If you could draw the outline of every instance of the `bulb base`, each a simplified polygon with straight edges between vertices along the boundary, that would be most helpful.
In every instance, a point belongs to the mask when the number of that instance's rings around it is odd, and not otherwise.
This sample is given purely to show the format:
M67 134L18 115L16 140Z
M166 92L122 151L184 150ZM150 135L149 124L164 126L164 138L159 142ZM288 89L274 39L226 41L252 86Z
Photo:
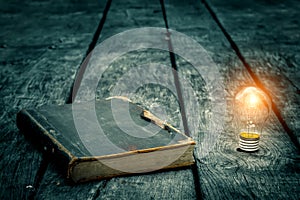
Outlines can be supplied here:
M259 143L260 135L257 133L241 132L239 136L239 148L244 151L249 152L253 152L258 150L259 148Z

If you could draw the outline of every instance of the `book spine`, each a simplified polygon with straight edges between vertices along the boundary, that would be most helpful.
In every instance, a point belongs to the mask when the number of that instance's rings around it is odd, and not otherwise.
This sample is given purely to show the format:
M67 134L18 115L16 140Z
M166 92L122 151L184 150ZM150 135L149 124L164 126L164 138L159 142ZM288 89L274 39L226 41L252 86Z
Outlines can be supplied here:
M43 116L34 110L26 110L22 109L17 115L16 123L21 133L23 133L26 139L27 139L35 146L44 153L44 155L53 160L59 162L62 167L61 171L62 170L66 172L69 177L69 163L76 158L61 144L52 136L51 132L55 132L58 133L58 131L54 129L44 116Z

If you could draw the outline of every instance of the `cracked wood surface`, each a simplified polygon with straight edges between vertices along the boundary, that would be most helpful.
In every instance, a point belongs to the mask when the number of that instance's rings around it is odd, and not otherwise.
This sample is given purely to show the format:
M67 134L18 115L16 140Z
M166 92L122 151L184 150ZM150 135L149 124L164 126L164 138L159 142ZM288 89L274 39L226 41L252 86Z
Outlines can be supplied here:
M297 141L300 142L300 111L300 95L299 91L300 83L300 72L299 67L300 63L299 50L300 52L299 43L300 38L299 31L300 6L299 2L294 0L283 1L279 1L271 3L266 1L243 1L243 3L238 3L234 1L225 2L217 0L208 0L209 4L214 11L217 17L221 22L226 30L238 47L246 62L250 65L252 70L259 80L270 94L279 111Z
M299 157L298 150L280 125L275 115L272 115L262 137L260 152L249 154L236 151L237 145L237 136L230 117L232 113L232 101L234 94L243 86L255 84L241 62L234 52L230 51L230 45L216 25L203 5L196 1L190 1L187 3L176 3L173 1L166 1L169 26L196 39L204 48L209 50L213 58L219 67L224 77L225 89L227 91L226 98L228 102L227 107L227 119L224 125L224 130L220 135L216 144L208 156L199 158L198 167L198 171L200 179L201 192L203 199L233 199L250 197L251 198L287 198L296 199L299 191L298 187L300 176L297 169L299 168ZM179 71L183 71L189 70L186 63L180 62ZM186 23L187 19L194 22L192 24ZM202 141L196 140L200 146ZM211 134L208 131L202 134ZM259 61L263 56L257 58ZM199 132L198 136L202 136Z
M66 181L55 162L49 161L26 140L18 131L15 125L15 114L21 107L36 107L47 104L63 104L68 96L76 72L91 42L106 3L105 1L96 1L89 3L78 1L54 1L49 0L23 2L15 1L5 2L0 0L1 24L0 40L1 106L3 111L1 118L1 178L0 195L2 199L22 199L26 198L49 199L192 199L200 198L209 199L230 199L234 198L261 199L279 198L284 199L297 199L299 191L299 152L273 113L262 138L260 152L249 154L236 151L237 139L232 122L232 97L241 86L254 84L250 75L204 4L199 1L165 1L167 20L170 28L190 36L204 47L217 65L224 81L227 109L224 130L218 137L215 145L211 148L208 155L202 157L205 145L203 141L209 132L205 129L211 104L207 98L206 85L199 72L185 60L177 56L176 60L178 71L192 86L201 106L199 110L200 128L191 133L197 142L196 152L197 166L196 172L189 168L132 176L114 178L107 180L74 185ZM269 1L236 1L224 2L216 0L209 0L208 4L238 47L242 55L263 84L270 92L288 126L298 138L299 98L299 61L297 53L299 49L299 21L299 4L295 1L280 1L271 5ZM159 0L146 2L139 0L117 1L113 0L102 30L98 43L117 33L134 28L151 26L165 27ZM169 53L157 50L139 50L119 57L108 67L98 85L97 98L105 98L112 94L117 81L124 75L131 77L135 75L133 68L155 62L163 63L167 70L171 69ZM176 126L180 126L181 120L178 102L175 95L165 88L155 85L146 85L138 89L131 100L155 112L156 106L166 106L165 119ZM172 74L161 75L157 69L149 68L149 74L154 74L158 79L163 78L174 84Z
M98 21L101 15L101 8L96 1L91 5L81 2L72 5L71 1L28 1L24 2L20 1L1 1L0 11L1 15L0 51L1 67L1 76L0 80L1 90L0 94L1 98L1 161L0 165L1 173L0 195L2 199L22 199L33 198L39 189L39 183L43 176L43 171L47 164L43 159L42 153L38 152L19 132L15 123L16 114L22 107L37 107L47 104L62 104L67 97L72 80L89 44ZM79 197L83 197L87 194L82 193ZM88 191L91 187L86 187Z

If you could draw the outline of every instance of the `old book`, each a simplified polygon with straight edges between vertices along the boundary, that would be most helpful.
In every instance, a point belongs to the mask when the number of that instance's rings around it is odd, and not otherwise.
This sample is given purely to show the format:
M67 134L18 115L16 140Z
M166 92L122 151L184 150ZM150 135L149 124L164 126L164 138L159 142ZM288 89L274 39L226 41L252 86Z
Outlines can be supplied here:
M158 170L186 166L194 164L193 151L195 143L192 139L186 136L170 125L160 120L149 112L134 104L125 100L116 98L109 99L93 102L77 104L68 104L60 106L45 106L38 109L24 109L19 112L17 116L17 125L21 132L43 150L52 155L56 158L57 165L65 166L67 177L75 182L80 182L129 174L145 173Z

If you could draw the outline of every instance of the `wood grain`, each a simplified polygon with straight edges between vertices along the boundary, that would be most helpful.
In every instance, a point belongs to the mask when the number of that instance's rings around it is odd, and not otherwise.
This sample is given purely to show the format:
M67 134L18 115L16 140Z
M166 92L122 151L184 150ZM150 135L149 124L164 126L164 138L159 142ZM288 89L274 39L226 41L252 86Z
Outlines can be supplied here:
M65 173L61 171L60 167L58 162L51 162L48 166L47 170L44 176L39 189L37 193L36 198L41 199L78 199L95 199L99 194L99 190L105 187L106 181L98 181L90 182L79 184L75 184L71 182L66 180Z
M101 190L98 199L137 199L196 199L195 193L193 190L193 177L190 169L180 170L160 172L156 173L148 174L144 174L139 176L123 177L115 178L111 180L107 183L106 187Z
M0 51L0 60L1 70L0 74L1 86L1 108L2 112L1 117L1 161L0 165L1 173L1 186L0 193L1 199L24 199L34 197L39 188L38 187L44 169L40 169L40 165L47 166L47 162L43 161L41 153L36 150L32 146L19 132L15 124L15 114L23 107L37 107L46 104L58 104L63 103L66 97L76 70L92 37L95 26L99 20L98 11L95 5L79 4L73 4L68 1L61 2L53 1L29 1L25 2L17 1L13 1L5 2L1 1L1 18Z
M0 89L1 127L0 145L2 149L0 166L1 172L0 199L24 199L28 198L47 199L61 198L66 199L193 199L201 198L208 199L298 199L300 178L299 153L273 114L266 127L266 133L262 137L260 151L250 154L236 151L237 143L236 131L232 124L232 100L239 87L254 83L244 66L203 4L199 1L166 1L167 17L170 28L184 33L198 41L208 52L218 67L224 81L227 109L224 130L218 137L208 155L202 156L203 148L202 141L207 135L205 124L209 121L209 111L211 107L201 73L197 72L187 61L177 57L177 64L181 75L187 79L192 86L201 106L199 112L201 130L193 135L198 143L196 154L198 179L190 168L171 171L116 178L104 181L73 185L65 181L58 169L57 163L49 162L24 139L15 126L15 113L22 107L36 107L46 104L62 104L67 97L77 69L80 64L99 21L106 2L102 1L91 3L72 1L12 1L6 2L1 0L0 39ZM293 0L272 2L266 1L227 1L209 0L209 4L241 51L242 55L251 66L254 72L271 92L274 101L278 106L288 125L299 138L299 33L299 3ZM146 2L142 1L127 0L113 2L99 42L103 41L116 33L133 28L152 26L166 27L163 20L159 1ZM110 97L117 80L126 75L133 76L130 70L150 62L159 62L166 66L171 66L168 53L157 50L143 50L129 53L116 59L109 67L98 85L97 98ZM133 97L133 101L143 105L154 113L160 113L169 122L177 127L181 124L180 112L176 96L169 89L156 84L148 84L138 89ZM158 72L151 68L149 74L155 74L158 80L165 76L169 83L173 83L173 77ZM159 107L166 109L163 115Z
M224 125L224 131L220 134L214 147L207 156L198 158L198 171L200 182L200 188L203 199L240 199L245 198L250 199L263 198L282 198L297 199L297 194L299 190L298 184L300 175L298 170L299 164L299 156L297 150L281 126L276 117L272 115L270 120L265 129L266 133L262 137L260 152L250 154L237 151L238 138L232 123L233 106L232 101L235 94L240 87L247 85L253 85L254 83L247 71L233 51L220 30L206 9L204 5L196 1L181 2L171 1L167 1L166 6L170 28L180 30L184 33L196 39L204 48L209 50L220 71L224 78L227 106L226 119ZM193 74L192 67L186 62L178 60L181 72L187 74ZM197 143L200 145L209 132L202 132L200 131L197 136ZM194 79L201 78L201 73L193 75ZM202 125L207 123L208 118L203 115L201 119L206 120ZM202 149L199 146L198 151ZM204 126L201 130L205 130Z
M143 198L148 199L154 198L163 199L190 198L195 199L195 191L192 171L188 168L183 170L167 171L160 173L155 173L115 178L97 182L99 186L92 198L103 199L139 199ZM174 86L168 52L154 49L143 49L131 52L117 58L111 63L103 74L98 84L96 96L97 99L103 99L115 95L125 95L121 89L129 84L135 84L134 80L140 77L144 77L144 81L150 80L150 74L157 80L164 79L169 85ZM164 27L159 1L144 2L144 1L123 0L121 1L112 1L108 15L99 39L99 43L120 32L135 28L147 26L152 26ZM180 113L176 97L169 89L158 84L148 84L142 83L136 90L130 91L134 94L129 96L133 102L138 104L148 109L159 117L161 117L177 127L180 117ZM51 198L53 195L58 198L65 191L69 189L76 191L82 187L75 187L64 183L64 178L58 176L54 170L47 170L38 193L38 197L45 199ZM167 73L163 74L158 68L153 68L148 63L160 63L164 68ZM87 197L91 194L89 190L84 190L81 195ZM128 81L118 83L123 77L129 77ZM162 117L159 108L162 107L166 110ZM60 182L60 186L52 185L53 180ZM121 93L115 93L115 88L120 88ZM75 196L81 194L77 192L70 199ZM148 68L143 71L139 69ZM53 189L57 192L52 193Z
M193 179L193 175L190 169L185 170L169 171L161 173L153 173L146 175L127 177L113 178L107 183L106 187L101 190L98 199L112 199L116 198L127 199L166 199L187 198L196 199ZM98 93L99 97L106 97L116 86L116 82L123 76L127 76L134 80L135 77L145 77L145 83L149 77L153 76L158 80L163 79L168 83L167 86L174 85L173 77L171 73L171 65L169 59L169 53L158 50L145 49L132 52L118 58L109 67L98 86ZM101 41L116 33L134 28L145 27L149 26L154 27L164 27L161 9L158 1L145 2L143 1L113 1L103 32L103 37L99 39ZM168 88L158 84L145 84L140 86L137 91L129 91L135 93L131 97L134 103L139 104L148 109L162 119L166 120L177 127L179 126L180 113L176 96ZM164 66L169 73L164 74L154 66L148 65L152 63L158 63ZM140 67L149 67L143 73L139 74L134 73L134 69ZM162 115L162 113L154 109L161 108L165 109L166 114ZM126 20L115 20L121 18Z
M216 0L209 0L208 2L227 31L230 35L232 39L236 44L254 73L269 92L274 102L279 109L282 116L294 136L295 134L299 144L300 133L299 135L300 126L299 122L300 116L299 109L300 104L299 87L300 89L299 80L300 77L299 70L300 63L299 54L300 49L299 44L300 35L295 31L300 29L299 20L300 16L299 12L300 6L298 1L291 0L282 2L276 2L258 1L254 2L250 1L244 1L243 4L232 1L226 3Z

